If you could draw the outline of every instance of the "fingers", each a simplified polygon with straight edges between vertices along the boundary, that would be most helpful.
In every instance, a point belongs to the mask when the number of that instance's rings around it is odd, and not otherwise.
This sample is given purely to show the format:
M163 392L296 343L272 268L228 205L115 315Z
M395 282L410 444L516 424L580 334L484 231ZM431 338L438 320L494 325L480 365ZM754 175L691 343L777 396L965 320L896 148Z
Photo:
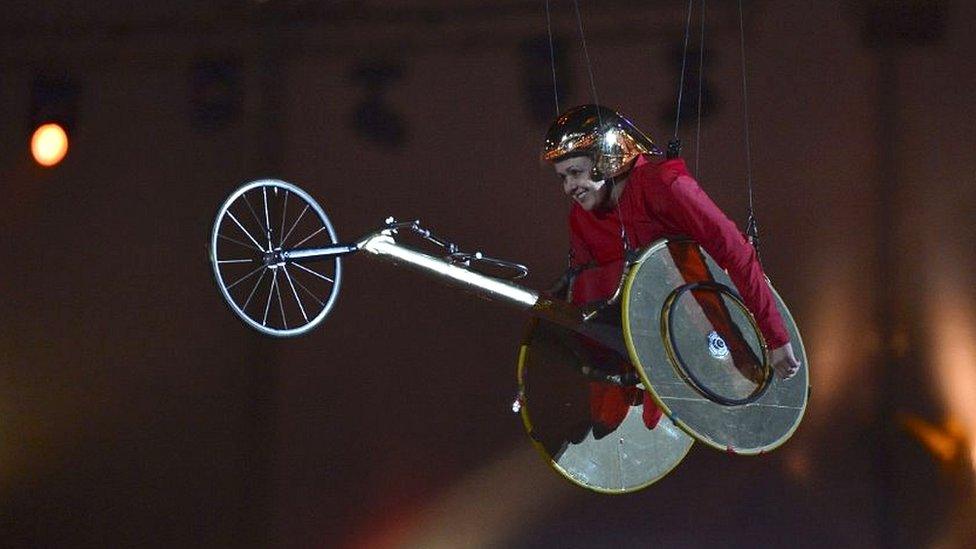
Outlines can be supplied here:
M798 373L801 363L793 357L785 357L784 359L773 364L773 368L778 377L784 381L791 378Z
M772 366L777 376L783 380L787 380L791 378L799 371L801 364L799 360L794 356L791 344L788 343L772 351L771 356Z

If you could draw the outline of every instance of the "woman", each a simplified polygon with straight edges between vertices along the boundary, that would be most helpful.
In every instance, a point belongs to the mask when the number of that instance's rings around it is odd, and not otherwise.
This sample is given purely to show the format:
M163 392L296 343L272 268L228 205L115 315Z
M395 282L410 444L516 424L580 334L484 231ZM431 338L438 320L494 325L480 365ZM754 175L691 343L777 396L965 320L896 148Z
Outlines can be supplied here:
M569 110L558 117L547 132L542 157L553 166L562 183L563 192L574 201L569 218L571 247L571 268L578 273L571 288L572 302L583 304L607 299L618 286L627 251L641 249L661 238L681 236L692 238L726 270L755 319L770 349L771 365L777 375L785 380L795 374L800 367L755 251L729 218L711 201L691 175L681 157L665 159L658 147L629 121L613 110L595 105L583 105ZM591 391L591 411L596 431L615 428L623 418L638 390L593 383ZM644 396L644 420L651 429L661 415L656 406Z

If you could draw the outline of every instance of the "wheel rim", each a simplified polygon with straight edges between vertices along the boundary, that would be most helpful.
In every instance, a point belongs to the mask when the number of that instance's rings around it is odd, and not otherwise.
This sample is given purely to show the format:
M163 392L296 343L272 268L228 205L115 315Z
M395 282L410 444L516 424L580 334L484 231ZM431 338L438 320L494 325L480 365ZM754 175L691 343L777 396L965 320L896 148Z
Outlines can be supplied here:
M274 259L283 251L334 244L338 242L334 227L322 208L311 196L297 186L279 180L268 179L250 182L237 189L224 201L216 215L210 238L209 255L216 284L227 305L246 324L262 333L275 337L293 337L307 332L324 320L334 305L341 283L341 259L337 257L312 262Z

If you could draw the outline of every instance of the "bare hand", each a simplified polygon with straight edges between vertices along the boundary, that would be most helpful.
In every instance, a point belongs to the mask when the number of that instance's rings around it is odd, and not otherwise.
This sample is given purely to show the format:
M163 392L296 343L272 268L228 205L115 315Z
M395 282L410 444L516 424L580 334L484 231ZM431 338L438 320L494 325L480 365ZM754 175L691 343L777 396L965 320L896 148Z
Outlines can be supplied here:
M801 364L795 356L791 343L788 342L784 345L771 351L770 356L771 365L777 376L784 380L788 379L797 373Z

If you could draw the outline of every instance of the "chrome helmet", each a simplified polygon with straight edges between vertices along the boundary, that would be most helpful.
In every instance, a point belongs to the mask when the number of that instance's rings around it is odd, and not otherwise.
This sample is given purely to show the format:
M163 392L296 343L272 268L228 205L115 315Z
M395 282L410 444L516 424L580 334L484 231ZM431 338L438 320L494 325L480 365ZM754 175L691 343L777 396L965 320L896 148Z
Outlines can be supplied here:
M559 116L550 127L546 135L543 147L542 160L553 163L568 157L580 155L589 155L594 161L592 176L594 180L598 180L616 177L627 171L640 154L663 155L662 151L656 146L654 142L628 120L612 109L592 104L573 107Z

